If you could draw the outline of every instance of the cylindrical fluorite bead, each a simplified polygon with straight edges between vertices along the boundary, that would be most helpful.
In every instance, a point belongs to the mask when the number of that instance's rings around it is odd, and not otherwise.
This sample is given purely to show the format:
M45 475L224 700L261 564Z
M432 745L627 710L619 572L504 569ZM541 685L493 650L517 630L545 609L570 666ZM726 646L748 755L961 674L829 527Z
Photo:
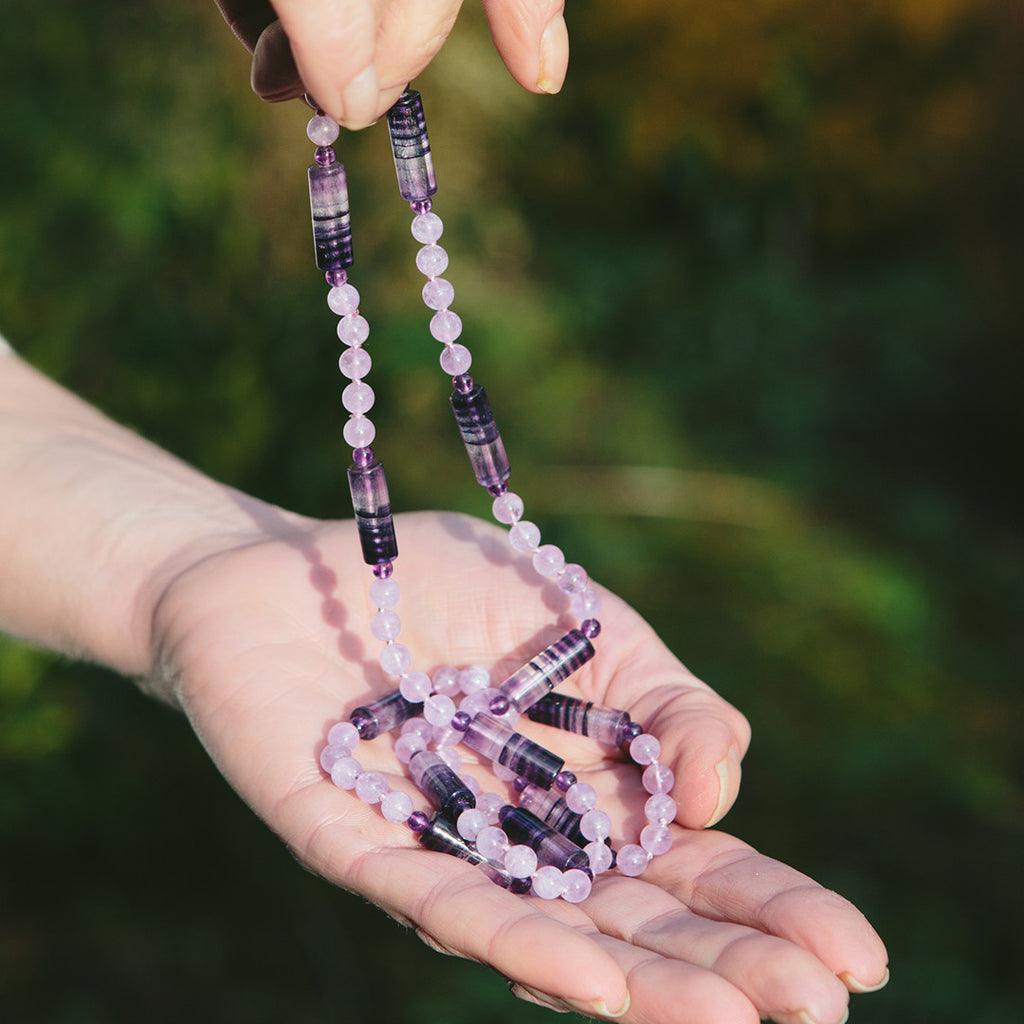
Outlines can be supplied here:
M438 811L452 821L457 820L462 811L475 807L476 800L473 794L460 778L436 752L424 750L413 755L409 762L410 773L414 783Z
M465 731L464 743L482 756L487 758L545 789L549 789L564 765L563 759L518 733L505 723L485 713L479 713L470 722Z
M578 826L583 815L569 809L563 796L554 790L543 790L531 784L525 787L520 796L520 805L560 833L582 848L588 841Z
M450 402L460 434L465 445L475 476L481 485L488 488L502 485L510 477L510 464L483 385L475 384L467 394L453 389Z
M621 745L626 736L631 720L627 712L598 705L565 695L552 693L541 697L527 712L531 720L590 737L600 743L616 746Z
M520 712L525 712L555 687L594 656L594 649L589 639L578 629L572 629L561 638L536 655L501 684L499 689Z
M389 131L400 195L408 202L421 202L428 199L436 192L437 188L421 96L416 90L406 89L387 114Z
M419 841L428 849L452 855L476 865L494 882L504 888L522 893L529 890L529 880L513 879L504 866L484 857L458 833L454 825L440 814L436 814L426 829L418 835Z
M367 564L373 565L394 560L398 554L397 542L391 510L387 482L383 467L377 460L366 466L354 464L347 469L354 511L364 559Z
M353 265L353 249L346 176L344 167L340 162L329 166L309 166L308 173L311 214L316 264L322 270L342 269Z
M525 808L506 805L499 813L501 826L508 836L511 843L527 845L534 850L541 865L551 865L561 870L580 869L589 869L589 858L582 848Z
M382 733L390 731L422 712L423 704L408 702L397 689L373 702L355 709L350 716L350 722L358 729L361 740L370 740Z

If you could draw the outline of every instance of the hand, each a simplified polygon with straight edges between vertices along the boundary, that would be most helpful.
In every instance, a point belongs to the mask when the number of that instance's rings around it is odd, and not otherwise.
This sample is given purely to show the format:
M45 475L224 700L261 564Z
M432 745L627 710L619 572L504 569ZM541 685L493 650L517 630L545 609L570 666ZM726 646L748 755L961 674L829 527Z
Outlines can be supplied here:
M157 662L214 760L240 794L308 866L339 885L366 895L436 948L490 964L513 981L516 994L558 1008L657 1024L755 1024L762 1015L784 1022L835 1024L845 1017L849 992L880 986L886 977L886 949L862 915L844 899L721 832L699 830L724 814L736 796L749 731L741 715L682 667L631 608L605 592L597 656L561 689L627 710L658 735L676 774L680 812L673 851L655 861L642 880L603 875L583 906L514 896L493 885L475 866L419 848L409 832L325 779L316 762L327 728L369 697L392 688L376 664L380 644L369 635L368 569L361 564L352 523L314 523L238 498L255 523L252 533L178 573L156 604L153 635ZM539 579L497 528L454 514L420 513L398 517L401 639L412 649L416 668L479 663L501 672L512 669L564 631L563 595ZM637 769L583 738L538 726L523 719L519 726L567 757L567 766L599 790L599 804L626 833L612 839L636 841L645 797ZM359 746L362 764L383 771L423 806L385 736ZM507 792L485 767L472 768L485 790Z
M326 111L349 128L362 128L376 120L395 102L406 85L430 63L449 35L463 0L226 0L215 2L234 33L253 54L252 83L255 93L269 101L288 100L309 92ZM568 34L562 13L565 0L483 0L496 48L517 83L536 93L557 93L564 82L568 60Z

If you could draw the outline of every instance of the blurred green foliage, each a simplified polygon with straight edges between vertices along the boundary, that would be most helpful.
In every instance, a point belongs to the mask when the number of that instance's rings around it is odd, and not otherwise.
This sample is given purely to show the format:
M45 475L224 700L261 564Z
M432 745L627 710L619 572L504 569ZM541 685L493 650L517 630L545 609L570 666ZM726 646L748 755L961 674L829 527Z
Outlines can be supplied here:
M645 612L689 665L748 713L756 732L740 803L726 826L858 901L889 943L894 978L885 993L855 1003L855 1021L997 1024L1019 1019L1022 912L1021 672L1020 385L1021 20L1014 0L936 0L650 4L624 0L569 8L574 63L562 96L540 100L517 91L490 50L478 11L472 9L423 81L460 310L512 446L518 482L554 538ZM123 421L221 479L278 503L323 516L345 512L333 341L309 253L302 107L263 108L248 92L245 54L201 5L4 0L0 58L0 315L4 332L28 358ZM546 1013L514 1002L486 969L438 959L376 911L304 874L223 783L181 720L109 675L0 640L0 1015L5 1021L232 1020L542 1021ZM420 306L406 215L397 199L382 126L346 140L361 291L374 314L377 418L397 504L485 510L453 438ZM376 986L400 957L405 984ZM422 457L399 457L413 435Z

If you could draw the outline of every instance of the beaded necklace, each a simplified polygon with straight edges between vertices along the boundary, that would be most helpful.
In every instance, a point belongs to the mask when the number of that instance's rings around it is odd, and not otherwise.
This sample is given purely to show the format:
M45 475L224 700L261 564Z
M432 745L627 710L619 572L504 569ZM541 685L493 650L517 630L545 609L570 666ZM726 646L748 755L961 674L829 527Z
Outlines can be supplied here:
M614 867L628 877L642 874L652 859L672 847L668 825L676 816L672 769L659 761L660 744L626 713L550 691L594 657L600 599L582 565L568 563L558 546L542 543L539 527L523 518L524 500L508 488L511 467L485 389L469 375L472 353L459 341L463 321L451 308L455 289L444 277L449 255L439 244L444 224L431 207L437 187L420 93L408 88L386 115L400 194L412 209L417 267L426 278L421 298L431 312L429 331L442 346L440 368L453 379L449 403L477 481L493 497L492 516L506 527L512 549L531 558L535 571L561 588L580 623L495 686L482 666L413 671L411 650L398 642L401 623L395 611L400 591L393 574L398 547L384 469L371 448L376 429L367 414L374 404L374 391L366 382L372 359L364 347L371 329L359 310L360 294L347 280L353 252L346 173L333 148L340 125L317 108L306 133L316 148L308 178L316 263L328 283L327 305L340 318L336 332L345 346L338 367L349 382L341 396L349 417L342 434L354 451L348 477L363 558L373 571L368 593L376 610L369 629L383 644L378 660L385 674L397 680L397 689L355 710L330 728L318 761L334 784L379 807L385 819L407 826L424 847L472 862L497 884L511 891L578 903L588 897L595 876ZM611 849L609 816L597 807L596 790L565 769L563 759L513 728L523 713L533 721L593 738L599 743L624 749L643 770L647 823L637 842ZM365 770L353 754L359 744L400 728L394 752L434 811L417 810L408 794L391 788L383 773ZM460 774L459 742L491 763L496 778L509 784L514 796L482 791L471 775Z

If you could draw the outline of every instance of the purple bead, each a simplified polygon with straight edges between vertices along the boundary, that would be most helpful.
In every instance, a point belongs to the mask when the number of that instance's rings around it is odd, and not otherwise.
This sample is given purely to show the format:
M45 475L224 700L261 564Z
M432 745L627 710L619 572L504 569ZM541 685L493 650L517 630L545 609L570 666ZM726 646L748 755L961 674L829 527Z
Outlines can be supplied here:
M504 722L484 713L479 713L473 718L465 732L464 743L477 753L516 774L521 775L543 788L550 788L556 776L564 768L564 760L545 748L521 735Z
M359 732L360 739L369 740L384 732L397 728L410 718L416 716L422 710L422 704L410 703L404 697L396 690L367 705L356 708L350 716L350 720Z
M525 878L514 878L511 885L509 887L509 891L518 895L524 895L530 891L532 886L531 878L527 877Z
M643 733L643 726L639 723L631 721L622 729L622 738L619 744L621 746L628 746L632 741Z
M569 809L564 798L556 791L546 791L530 784L520 796L520 804L555 830L566 836L579 846L583 847L589 842L582 832L580 826L582 815Z
M581 630L588 638L592 639L598 636L601 631L601 623L595 619L585 619L580 626Z
M513 781L513 788L516 793L521 794L531 783L525 778L521 776L517 776Z
M432 203L430 199L410 202L409 205L412 211L417 214L429 213L432 208Z
M440 364L443 371L450 375L458 375L467 371L472 364L472 356L470 350L463 345L456 343L446 345L440 356Z
M473 377L467 374L454 377L452 381L454 389L461 394L468 394L474 389L475 385Z
M570 771L562 771L556 777L554 783L554 788L564 793L577 783L577 778L575 774Z
M482 385L475 383L470 391L463 392L457 386L450 396L451 408L477 480L483 487L488 488L504 483L510 477L510 464L485 390Z
M365 467L354 463L348 470L348 477L354 512L364 560L370 566L393 560L398 554L398 550L386 478L383 467L378 461Z
M390 560L379 562L375 565L372 570L375 577L382 580L388 579L393 574L393 564Z
M416 90L407 88L388 112L387 119L399 191L403 199L411 203L421 204L430 199L437 189L421 96Z
M586 783L577 783L569 789L565 796L566 805L574 812L582 815L595 808L597 803L597 794L593 787Z
M333 165L337 159L335 151L332 146L318 146L314 153L315 162L321 167L329 167Z
M580 630L573 629L532 658L501 684L500 689L518 711L525 712L556 686L589 661L594 655L594 649L589 640Z
M342 403L345 409L355 415L363 415L371 409L375 400L374 390L366 383L360 381L351 383L344 388L342 395Z
M368 708L362 707L356 709L351 713L350 721L356 728L359 733L361 739L366 740L374 738L379 732L374 715Z
M329 166L311 166L308 171L310 203L316 263L321 270L335 270L350 266L353 262L352 233L350 219L346 176L344 167L340 162Z
M646 790L652 794L663 794L671 792L674 785L674 772L668 766L655 761L648 765L642 775L642 782Z
M456 820L464 810L475 807L475 798L472 792L437 752L423 750L413 755L409 762L409 770L414 783L437 810L451 820Z
M461 732L465 732L471 723L471 716L463 711L458 711L452 718L450 725L455 730Z
M339 135L339 125L334 119L321 113L316 113L307 124L307 136L312 143L320 149L328 148L336 141Z
M657 760L661 751L661 744L654 735L642 733L632 740L629 747L629 753L632 759L639 765L649 765Z
M507 493L508 487L506 481L498 484L492 485L487 488L488 493L495 497L498 497Z
M662 824L653 823L648 825L640 832L640 845L652 856L659 856L668 852L672 845L672 839L670 830Z
M491 713L497 716L503 716L509 709L511 704L507 696L500 694L492 698L489 705L489 709Z
M531 720L592 738L597 742L614 746L619 746L623 727L629 723L628 712L604 707L559 693L546 694L526 712Z
M415 833L421 833L430 827L430 817L424 812L418 809L410 815L406 822L407 826Z
M583 850L568 838L555 830L525 808L506 805L500 812L501 825L511 842L528 846L536 852L538 861L541 865L551 865L561 870L576 868L589 868L589 858Z
M365 468L371 465L375 460L373 449L369 447L355 449L353 452L353 460L355 464L361 468Z
M325 275L326 283L332 287L339 287L343 285L347 282L347 270L339 268L333 268L326 271Z
M626 844L618 852L616 862L619 871L624 875L631 877L639 876L647 868L651 858L647 851L637 844Z
M563 886L563 897L568 903L581 903L590 895L592 887L592 878L582 870L572 869L564 873L562 882Z

